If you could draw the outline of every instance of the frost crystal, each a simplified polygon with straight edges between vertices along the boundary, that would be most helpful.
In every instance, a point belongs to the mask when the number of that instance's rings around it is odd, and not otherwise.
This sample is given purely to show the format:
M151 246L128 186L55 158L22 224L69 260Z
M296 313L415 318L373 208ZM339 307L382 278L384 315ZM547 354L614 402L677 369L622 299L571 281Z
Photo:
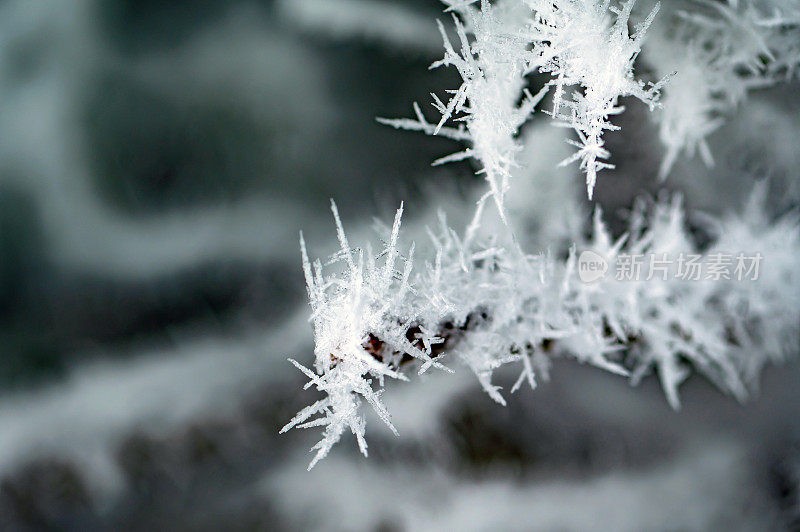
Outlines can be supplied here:
M360 405L365 399L392 431L391 419L379 397L387 377L406 381L405 369L416 365L420 374L433 366L446 370L441 362L448 356L472 371L487 394L500 404L507 403L501 388L492 381L496 369L511 363L520 363L520 377L510 390L515 391L525 382L535 388L538 379L547 379L551 357L567 356L620 375L629 375L635 383L654 367L671 406L679 408L678 388L693 368L739 399L745 398L761 366L797 348L796 325L800 317L800 284L793 261L800 252L800 231L797 217L788 217L770 225L763 212L763 189L757 189L749 207L739 216L731 216L718 223L722 232L708 254L735 249L761 249L769 269L756 283L660 278L645 265L639 278L626 281L611 275L594 284L581 283L576 271L576 246L562 262L547 254L527 255L512 241L463 242L441 217L439 231L430 233L435 255L412 276L411 258L400 259L397 245L402 208L398 212L379 265L369 250L351 250L334 207L341 249L328 264L344 263L344 272L324 275L321 262L310 263L302 246L316 341L316 373L293 362L326 397L300 412L285 428L326 426L312 466L329 451L347 428L356 435L361 451L367 453ZM596 210L592 238L578 243L611 261L624 255L695 254L699 252L687 230L679 196L661 199L649 210L641 202L632 215L630 231L614 242ZM394 269L398 258L404 263L403 271Z
M588 197L592 197L598 171L615 166L603 161L611 155L604 147L603 131L620 129L609 121L609 117L620 113L625 108L618 106L618 98L626 96L634 96L649 105L651 110L656 107L660 89L667 79L648 85L634 78L633 65L640 51L645 34L659 10L658 2L643 22L637 26L633 35L629 35L628 24L635 0L627 0L618 9L608 0L573 0L557 1L525 0L534 12L528 35L538 56L534 63L540 72L549 72L554 79L550 83L555 86L553 118L574 129L580 141L569 140L579 150L561 164L567 164L580 160L581 169L585 172ZM579 87L566 98L564 89L571 86Z
M452 15L461 48L455 50L440 22L439 26L445 45L445 57L431 66L456 66L464 82L445 104L434 94L434 105L442 117L436 125L427 122L418 106L414 106L416 119L379 120L388 125L468 141L470 148L438 160L436 164L473 157L479 162L501 215L505 219L503 200L509 185L510 168L514 165L514 153L520 149L514 137L550 86L555 86L553 116L560 124L574 129L579 141L569 140L579 150L562 164L580 160L580 167L586 174L588 197L592 198L597 172L614 165L603 161L610 157L602 138L604 131L618 129L608 118L623 111L618 104L619 97L634 96L654 108L665 79L649 86L633 77L633 65L641 49L643 39L659 8L658 4L630 36L628 24L635 0L627 0L618 9L607 0L581 0L502 2L493 7L487 0L482 0L478 10L467 3L448 2L461 16ZM526 75L536 71L549 74L554 78L533 97L526 89ZM465 122L466 128L444 128L450 119ZM565 88L575 86L575 90L566 97Z
M647 58L663 73L675 71L675 77L664 91L663 112L659 117L661 139L667 150L659 173L662 178L666 177L682 150L692 157L698 150L705 165L710 166L714 163L706 138L724 123L726 115L747 97L749 92L793 77L800 62L800 7L797 2L774 0L728 0L723 2L697 1L693 12L678 11L679 20L669 37L664 31L656 33L656 45L651 48Z
M471 224L461 233L450 228L443 213L417 268L412 270L413 243L404 257L399 246L402 205L379 247L352 248L333 203L332 207L340 248L325 265L309 259L301 234L301 248L315 338L314 370L291 361L325 397L302 410L283 429L325 427L309 469L349 430L366 456L367 448L362 404L365 400L390 429L396 433L380 395L390 379L407 380L411 371L448 370L444 362L469 369L488 396L503 405L508 395L494 379L499 368L516 363L520 374L509 391L547 379L553 357L568 357L629 378L634 383L655 370L670 406L679 408L679 387L692 371L701 373L723 390L743 400L756 385L760 367L798 349L797 326L800 321L800 281L795 264L800 252L800 221L794 213L773 221L767 213L765 184L757 186L746 209L718 220L709 228L711 243L701 248L687 225L681 199L677 194L634 205L628 232L615 239L603 223L601 208L596 207L590 236L567 230L572 246L549 242L556 249L532 254L524 251L512 225L525 198L504 204L517 151L519 130L549 86L554 88L552 116L578 133L577 152L563 162L580 161L591 199L597 172L610 166L602 135L616 128L608 118L622 111L618 97L633 96L655 108L663 81L649 85L634 78L633 69L645 32L658 12L658 3L631 36L627 31L634 0L614 4L609 0L509 0L492 4L449 1L460 46L456 50L440 23L446 55L432 66L455 66L463 81L446 102L434 96L434 105L442 115L438 123L429 123L415 103L416 119L380 120L390 125L467 142L469 148L438 162L474 158L490 187L479 199ZM662 136L669 147L665 169L680 149L699 149L705 158L711 158L704 137L718 126L716 114L724 108L717 94L730 96L759 83L764 73L793 72L796 56L772 54L774 38L784 37L798 21L775 9L773 22L758 15L755 34L748 18L733 20L744 3L708 4L727 21L721 26L702 15L690 21L723 38L732 26L740 27L750 41L726 37L710 44L698 39L684 58L686 70L697 75L695 88L676 87L662 117ZM578 251L590 251L609 263L624 264L635 257L702 256L708 269L726 253L757 253L765 268L751 283L720 276L687 280L675 274L676 264L643 263L637 276L608 275L583 283L579 271ZM552 79L535 98L525 90L527 73L548 73ZM480 216L488 198L493 197L502 223L487 231ZM564 193L556 193L544 218L557 211L580 212ZM739 77L745 66L754 77L718 93L733 65ZM716 65L722 54L732 62L717 69L690 70L705 64ZM536 154L538 136L530 135L530 159ZM753 57L770 52L768 62Z
M328 265L344 263L344 272L323 277L321 261L310 262L301 233L301 250L315 336L316 374L295 361L291 362L310 379L306 387L314 386L328 396L303 410L284 427L281 433L296 426L302 428L325 426L324 438L313 448L318 451L309 468L326 455L347 428L356 436L361 450L366 456L365 423L360 411L362 401L366 400L384 422L394 431L389 415L380 398L380 392L373 391L373 379L381 388L386 377L408 380L396 370L404 354L424 361L423 369L435 364L430 357L431 344L438 338L427 337L423 348L411 344L406 334L414 319L413 315L401 317L396 312L404 306L412 266L413 244L406 259L400 256L398 243L402 206L398 209L388 243L376 259L370 249L351 249L335 204L331 203L340 246L339 252L331 257ZM402 271L395 270L399 259L404 263Z
M457 48L453 46L442 23L438 22L445 49L445 56L430 67L455 66L462 78L462 84L457 90L448 91L451 95L446 103L433 93L434 106L442 116L436 125L426 121L418 105L414 104L416 119L385 120L378 121L397 128L415 130L468 142L470 148L435 161L434 165L471 158L478 161L502 218L505 219L504 196L509 186L510 169L514 164L514 155L520 148L515 138L519 128L528 118L546 91L546 87L533 97L527 90L525 78L530 58L529 44L519 32L519 5L515 10L508 1L495 8L486 0L482 0L480 10L464 3L449 2L451 10L458 12L462 18L453 13L453 20L459 41ZM444 127L448 121L463 122L466 127Z

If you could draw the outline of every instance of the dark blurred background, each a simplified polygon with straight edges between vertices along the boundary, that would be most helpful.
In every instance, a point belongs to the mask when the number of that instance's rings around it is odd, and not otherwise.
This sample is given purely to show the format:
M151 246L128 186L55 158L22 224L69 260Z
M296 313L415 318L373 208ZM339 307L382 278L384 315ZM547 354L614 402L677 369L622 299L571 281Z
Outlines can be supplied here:
M761 530L799 529L800 426L796 364L767 370L761 395L743 408L696 377L685 386L683 413L669 411L653 378L634 390L624 381L572 363L556 364L553 382L517 395L504 410L484 396L469 376L432 377L387 397L402 435L398 440L373 423L369 459L360 458L348 437L311 473L304 471L314 434L276 432L311 397L285 357L310 361L312 348L297 241L301 228L318 257L335 246L328 199L335 198L348 228L366 235L374 215L385 218L404 199L412 225L441 203L466 201L482 182L467 163L431 168L430 162L457 149L451 141L396 131L375 122L376 116L409 117L413 100L428 104L430 91L459 86L455 71L427 69L442 48L434 21L442 6L433 0L174 0L2 0L0 15L0 530L272 530L278 529ZM652 178L662 153L644 110L631 107L626 132L609 136L620 170L601 183L597 196L613 214L640 192L685 187L698 167L684 162L675 180L661 185ZM787 111L796 126L796 86L759 95L764 112ZM734 190L721 199L712 186L694 185L687 202L718 211L738 196ZM741 130L736 121L712 143L724 151ZM756 151L742 166L765 156ZM729 170L725 157L716 175Z

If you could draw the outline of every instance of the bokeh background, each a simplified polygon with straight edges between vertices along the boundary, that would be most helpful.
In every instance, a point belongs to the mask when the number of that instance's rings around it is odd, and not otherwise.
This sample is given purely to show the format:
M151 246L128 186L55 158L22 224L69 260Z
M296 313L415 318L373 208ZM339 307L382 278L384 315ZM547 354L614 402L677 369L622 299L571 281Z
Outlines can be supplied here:
M683 387L683 410L671 411L652 376L635 389L624 380L569 361L557 363L550 383L517 393L506 409L490 401L466 371L390 388L387 399L401 437L372 424L368 460L348 437L311 472L305 472L314 435L298 431L278 436L278 429L315 395L285 358L311 361L312 343L297 241L301 228L317 257L336 247L328 200L335 197L348 230L367 235L374 216L386 219L403 199L410 224L424 225L437 205L462 204L482 182L468 163L432 168L430 162L457 149L453 142L381 127L374 117L409 117L412 101L429 102L429 91L459 86L456 72L426 69L442 49L435 23L442 6L433 0L2 0L0 4L0 530L454 530L800 530L800 376L796 362L766 370L759 394L743 406L695 376ZM768 175L776 185L777 211L797 205L786 183L797 179L798 85L792 83L756 93L711 140L718 163L711 171L695 160L681 160L665 184L654 178L663 153L646 110L631 102L622 131L608 136L619 170L602 176L596 196L613 221L635 196L664 188L685 191L688 206L716 214L737 206L754 180ZM570 180L581 193L578 172L560 170ZM559 160L545 150L535 156L549 165ZM506 387L516 375L499 375Z

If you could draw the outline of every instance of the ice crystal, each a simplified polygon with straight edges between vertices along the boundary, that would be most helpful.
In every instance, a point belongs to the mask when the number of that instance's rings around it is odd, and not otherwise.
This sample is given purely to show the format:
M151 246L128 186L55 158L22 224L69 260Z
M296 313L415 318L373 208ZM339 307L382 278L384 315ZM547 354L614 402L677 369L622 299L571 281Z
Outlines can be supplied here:
M285 428L326 426L312 465L324 456L347 428L356 435L361 450L366 454L361 403L365 400L393 431L390 417L379 397L387 377L404 381L409 367L421 373L450 359L473 372L485 392L498 403L507 403L501 387L492 381L497 368L516 362L522 367L512 392L526 382L532 387L548 374L551 358L564 355L637 381L655 368L670 405L679 408L678 388L693 368L739 399L745 398L763 362L778 359L798 346L792 335L800 316L800 284L793 263L800 250L798 218L790 216L770 224L763 211L763 189L757 189L749 207L738 215L720 221L718 238L705 255L758 248L763 255L764 273L754 283L721 279L684 280L645 263L638 277L625 280L612 273L593 283L582 282L576 271L578 246L573 247L565 261L546 253L527 255L513 240L463 241L441 216L439 230L430 234L434 256L413 274L410 258L399 258L400 208L379 264L369 251L351 249L334 208L341 249L328 264L345 263L344 272L325 274L320 260L312 265L302 247L316 341L316 373L295 363L309 378L309 383L328 396L300 412ZM641 201L631 216L630 231L613 240L597 208L591 238L577 244L614 263L626 256L673 256L700 253L688 230L680 196L662 197L648 209ZM405 265L396 270L398 259Z
M611 155L604 146L603 133L607 130L620 129L611 123L609 117L622 112L624 108L618 105L619 97L632 96L638 98L652 109L656 107L661 86L666 82L667 77L654 84L647 84L634 78L633 65L641 49L645 34L661 6L657 3L645 20L637 25L633 35L629 34L628 25L635 0L629 0L616 7L607 0L575 0L557 1L525 0L533 11L533 19L529 29L529 39L538 55L534 63L540 72L548 72L554 78L550 83L555 86L553 117L576 131L579 141L569 140L579 150L561 164L567 164L579 160L586 177L588 197L592 198L598 170L615 167L606 161ZM567 87L577 87L568 95L564 94Z
M704 163L710 167L714 161L706 139L725 122L726 116L747 97L749 92L793 77L800 62L800 7L796 2L775 0L729 0L722 2L698 0L692 3L694 9L678 11L679 19L669 37L663 30L656 35L657 42L647 58L663 73L675 71L675 77L663 93L663 112L659 117L661 139L667 150L660 170L660 177L666 177L681 151L692 157L698 150Z
M498 368L518 364L519 375L509 391L547 379L553 357L568 357L631 379L635 383L655 370L670 406L679 408L679 386L695 370L741 401L756 385L760 367L798 349L796 329L800 319L800 281L794 265L800 252L800 223L793 213L773 221L768 213L765 184L758 186L745 210L719 219L707 229L712 243L701 246L688 226L680 194L635 203L626 233L613 236L597 206L588 238L579 231L542 230L542 234L569 234L573 244L544 242L546 252L525 252L508 213L516 216L524 198L505 205L522 126L548 88L554 88L552 117L576 131L578 151L563 162L580 161L591 199L598 171L610 167L603 132L617 128L609 118L622 111L618 98L632 96L655 108L664 80L646 85L632 73L646 32L658 12L658 2L630 35L628 27L635 1L587 0L511 0L496 2L448 1L459 43L454 47L442 23L439 27L445 44L445 57L431 66L455 66L463 82L444 102L434 94L434 105L442 117L435 123L428 122L419 106L414 104L415 119L380 120L390 125L467 142L468 148L437 162L474 158L490 187L480 198L471 222L463 232L452 229L442 213L422 259L413 270L414 244L404 256L399 249L402 205L379 246L351 247L334 203L332 207L340 248L326 264L310 260L301 234L301 248L315 338L314 369L292 362L325 397L302 410L283 429L325 427L310 468L349 430L366 456L364 401L395 432L381 395L389 380L407 380L411 371L450 370L448 366L468 368L491 399L505 405L508 395L495 379ZM681 64L685 75L697 75L693 85L674 87L662 118L661 134L669 149L662 171L668 169L678 151L698 149L710 161L706 136L717 127L725 105L778 72L791 73L797 58L774 52L774 39L791 31L797 21L776 8L771 19L732 0L726 4L709 3L707 10L721 14L722 22L706 14L682 17L706 37L689 43ZM718 274L721 258L736 253L756 254L764 268L751 282L721 275L690 279L679 275L685 256ZM579 256L586 252L618 268L648 257L632 276L606 271L589 281L581 277ZM486 199L493 198L502 224L481 232ZM546 73L552 78L535 97L525 89L530 72ZM552 200L564 211L579 215L580 211L560 187ZM536 156L537 134L526 140L527 160ZM744 80L720 91L733 71ZM707 34L720 37L709 44Z

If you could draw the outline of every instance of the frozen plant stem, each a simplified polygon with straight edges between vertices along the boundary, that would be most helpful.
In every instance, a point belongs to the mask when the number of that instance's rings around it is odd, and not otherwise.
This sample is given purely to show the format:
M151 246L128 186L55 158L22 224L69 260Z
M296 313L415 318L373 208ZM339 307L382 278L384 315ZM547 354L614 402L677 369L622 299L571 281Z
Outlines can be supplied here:
M413 244L405 258L399 252L400 208L382 251L374 256L369 246L352 250L333 207L341 248L327 263L340 269L324 275L321 261L311 263L301 242L315 334L315 372L292 361L326 397L300 412L285 428L325 426L323 438L317 445L312 467L348 429L355 434L362 452L366 455L365 422L360 409L365 400L393 431L390 416L380 398L386 377L406 381L405 371L415 366L420 374L431 367L447 370L444 360L468 367L491 398L505 405L501 389L491 381L494 371L509 363L521 363L521 374L512 391L524 381L535 387L538 378L547 377L552 357L569 357L636 380L655 368L671 406L679 408L678 387L693 368L739 399L745 398L761 367L767 360L779 360L798 345L792 333L800 317L800 288L793 259L800 251L798 220L793 215L771 224L763 217L764 186L743 213L719 221L720 236L709 252L722 252L735 243L749 249L763 249L771 270L755 286L733 280L687 282L674 278L648 278L646 267L639 280L621 280L611 276L590 285L578 280L574 246L565 262L546 254L527 255L511 241L474 242L466 246L442 218L438 232L430 232L435 255L417 271L412 271ZM614 242L603 224L600 211L596 211L592 238L576 244L581 248L592 249L611 260L622 255L698 254L686 226L679 196L661 199L649 212L637 207L628 233Z
M470 369L491 399L505 405L506 399L492 379L497 368L516 362L522 369L511 391L547 378L553 357L570 357L636 381L655 369L670 405L679 408L678 387L693 370L705 375L723 390L744 400L766 361L779 360L798 347L793 331L800 319L800 282L794 260L800 253L798 218L792 214L772 223L765 215L766 185L760 185L742 213L719 220L716 240L706 252L761 250L771 270L754 285L728 280L687 282L674 277L654 278L644 267L638 280L621 280L612 275L590 284L580 281L576 270L578 250L591 249L611 262L620 256L700 253L686 225L680 196L662 197L650 209L635 205L628 232L614 241L596 208L590 237L579 236L561 260L549 252L529 255L520 246L503 205L519 145L516 134L543 96L547 86L534 97L524 89L528 72L550 72L555 89L553 116L577 131L579 151L564 163L580 160L591 198L597 170L608 167L602 132L615 128L607 118L620 111L618 96L633 95L654 108L660 87L634 80L632 69L645 32L655 16L658 4L631 37L626 29L634 2L578 0L562 1L510 0L496 3L451 2L460 48L456 51L442 28L446 57L432 66L454 65L463 82L446 103L433 96L442 119L430 124L415 103L415 120L380 120L395 127L446 136L469 144L467 149L441 161L473 158L490 187L478 202L473 220L463 233L451 229L442 213L435 230L428 230L431 253L414 269L414 243L402 254L400 243L402 204L374 251L371 243L357 249L349 243L335 203L331 204L340 249L324 264L310 259L301 233L300 244L315 339L314 369L292 362L325 397L302 410L282 429L323 427L323 437L313 448L312 468L348 430L355 436L362 454L367 455L363 402L396 434L381 395L388 379L407 380L410 371L445 370L454 364ZM488 237L480 236L481 213L492 196L505 230ZM563 94L570 86L576 87L568 100ZM457 127L444 125L451 120L464 122Z

